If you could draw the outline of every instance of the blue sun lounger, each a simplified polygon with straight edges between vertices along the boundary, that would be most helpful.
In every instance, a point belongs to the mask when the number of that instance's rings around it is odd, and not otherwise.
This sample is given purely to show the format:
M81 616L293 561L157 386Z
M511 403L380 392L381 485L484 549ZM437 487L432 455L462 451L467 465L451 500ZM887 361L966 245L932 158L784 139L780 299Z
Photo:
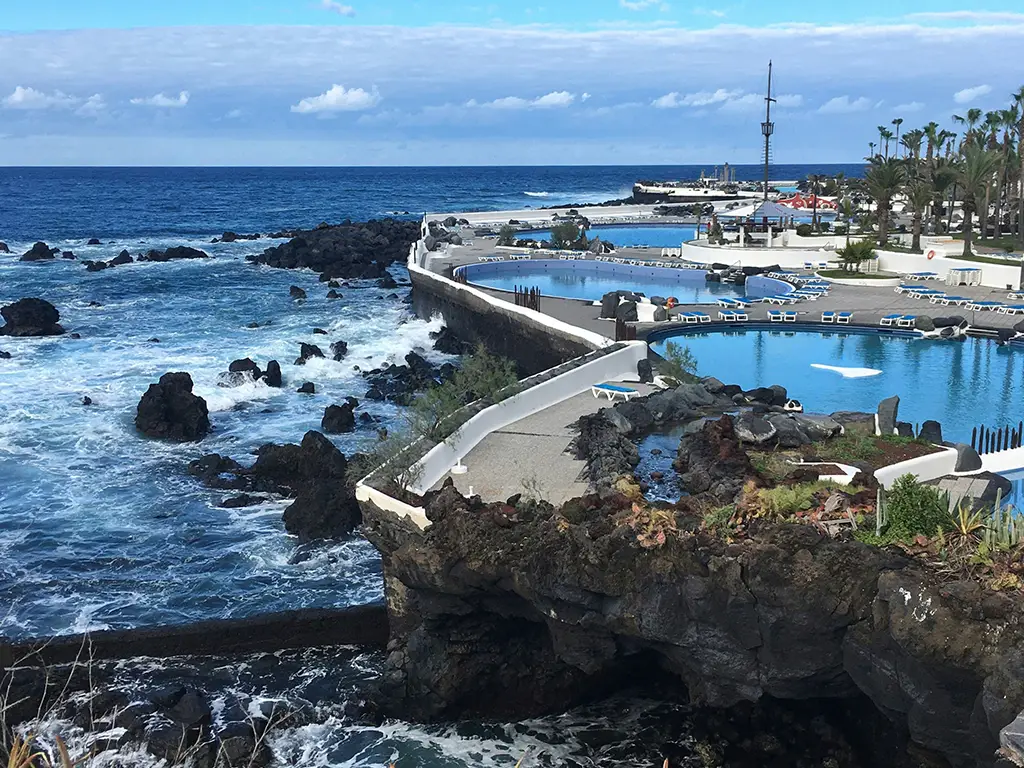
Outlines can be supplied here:
M995 310L999 313L1011 315L1024 314L1024 305L1003 305Z
M825 311L821 313L821 321L824 323L834 323L836 320L836 312L832 311Z
M853 313L848 311L837 312L836 321L837 324L849 324L853 317Z
M784 316L783 311L779 310L768 310L767 315L770 322L783 322Z
M896 324L899 319L903 317L901 314L890 314L881 318L879 322L880 326L892 326Z
M745 321L749 318L746 312L739 310L720 310L718 314L719 320L727 322Z
M634 389L610 384L598 384L591 387L592 393L596 399L603 395L607 397L609 401L614 401L616 397L621 397L625 402L632 398L640 396L640 392Z
M916 316L906 315L902 315L897 321L897 326L904 328L914 328L916 323Z

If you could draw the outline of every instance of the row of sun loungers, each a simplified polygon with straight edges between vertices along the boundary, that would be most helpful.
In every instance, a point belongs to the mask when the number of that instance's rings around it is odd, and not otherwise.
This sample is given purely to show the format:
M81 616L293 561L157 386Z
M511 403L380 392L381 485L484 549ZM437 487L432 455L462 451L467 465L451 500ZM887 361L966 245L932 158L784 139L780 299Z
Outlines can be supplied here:
M770 322L796 322L797 318L797 312L790 310L768 310L768 318Z
M905 328L914 328L916 323L916 316L897 314L890 314L881 318L879 322L880 326L893 326Z
M940 274L933 272L916 272L904 274L901 277L906 280L940 280Z
M962 307L970 311L993 311L997 313L1014 315L1019 314L1024 314L1024 305L1018 304L1008 304L998 301L971 299L967 297L947 294L943 291L928 288L922 285L901 285L893 289L898 293L917 299L928 299L930 303L945 306L955 306ZM1011 292L1007 295L1009 300L1024 301L1024 292ZM914 276L921 278L925 273L918 273Z
M804 262L804 267L806 270L821 269L825 269L829 266L827 262Z
M727 322L748 321L749 317L745 311L739 310L731 310L723 309L718 312L718 316L719 320Z
M821 321L824 323L847 324L851 322L853 316L853 312L843 311L826 311L821 313Z

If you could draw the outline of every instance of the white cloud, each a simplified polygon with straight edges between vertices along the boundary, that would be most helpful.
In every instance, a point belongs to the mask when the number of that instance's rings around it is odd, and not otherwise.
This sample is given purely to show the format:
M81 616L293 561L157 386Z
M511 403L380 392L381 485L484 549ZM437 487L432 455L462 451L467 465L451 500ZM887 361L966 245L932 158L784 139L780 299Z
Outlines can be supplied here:
M89 97L76 111L77 115L89 117L95 117L102 113L108 108L102 95L98 94Z
M704 108L718 106L721 111L743 112L764 106L764 95L759 93L748 93L738 89L720 89L713 91L702 91L683 95L677 92L669 93L652 101L651 105L656 108L665 109L688 107L693 108ZM800 94L785 94L777 97L777 106L785 108L795 108L803 105L804 101Z
M958 104L968 104L983 96L987 95L992 91L992 87L986 84L984 84L961 90L955 93L953 97L954 101Z
M10 95L3 99L3 105L9 109L30 110L41 110L55 108L69 108L78 104L81 100L57 90L49 94L30 87L25 87L18 85Z
M145 97L133 98L129 101L134 105L147 106L158 108L183 108L188 105L190 98L190 92L182 90L177 97L167 95L161 92L151 97Z
M670 6L662 0L618 0L621 7L631 11L641 11L656 7L663 12L670 10Z
M245 113L240 109L234 109L225 114L225 119L237 119L242 117Z
M921 21L989 23L1024 23L1024 13L962 10L943 12L922 12L907 14L903 18L913 21Z
M341 85L336 84L319 96L303 98L298 104L291 106L291 112L303 114L326 113L349 111L363 111L377 106L381 102L381 97L375 86L371 91L367 91L362 88L355 88L347 89Z
M356 13L355 9L351 6L343 4L334 0L321 0L320 7L325 10L338 14L345 17L354 17Z
M921 102L915 101L901 104L894 107L894 112L898 114L919 112L924 109L925 105Z
M576 98L575 94L565 91L555 91L531 100L520 97L512 96L500 98L489 102L480 103L473 98L464 105L471 108L478 107L506 110L522 110L536 108L565 108L573 104ZM585 94L584 100L588 99L590 94Z
M823 104L817 111L822 114L845 114L866 111L874 106L874 102L866 97L860 97L852 100L849 96L845 95L833 98Z
M585 102L591 98L591 94L586 92L584 92L581 96L581 102Z

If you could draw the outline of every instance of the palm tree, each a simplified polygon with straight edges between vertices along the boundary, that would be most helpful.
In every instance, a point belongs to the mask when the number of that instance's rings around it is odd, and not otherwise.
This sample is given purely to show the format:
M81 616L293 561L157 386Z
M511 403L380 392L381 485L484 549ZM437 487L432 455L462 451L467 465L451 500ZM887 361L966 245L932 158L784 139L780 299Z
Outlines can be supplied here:
M1020 120L1017 126L1018 152L1020 163L1020 169L1018 207L1018 236L1023 247L1024 245L1024 86L1022 86L1014 96L1015 105L1020 108Z
M880 140L884 142L884 157L889 158L889 148L890 142L893 138L894 134L885 127L883 126L879 126Z
M956 124L967 125L963 145L970 145L974 139L975 127L981 119L983 114L981 108L973 108L968 110L965 116L953 115L953 120Z
M989 191L998 162L998 156L982 147L973 145L965 146L963 161L959 164L958 180L962 189L964 222L963 229L964 248L963 256L972 256L972 240L973 216L978 207L979 200Z
M873 142L869 142L870 152L868 159L870 160L875 157L875 150L876 144Z
M1001 228L1003 209L1002 203L1005 184L1007 180L1010 153L1013 141L1012 132L1016 129L1019 118L1018 104L1014 104L1008 109L1000 110L998 114L999 125L1003 130L1002 144L998 180L996 188L995 207L995 226L994 237L998 238L1001 233Z
M844 197L841 202L841 209L842 215L846 224L846 246L849 246L850 242L850 235L853 223L853 207L852 202L849 197Z
M926 157L926 162L931 165L935 151L941 147L944 142L940 138L940 128L937 122L931 121L922 130L924 136L927 140Z
M918 174L906 187L905 192L908 204L913 212L913 236L911 248L916 252L921 252L921 238L922 224L925 212L932 202L934 191L927 179Z
M925 130L917 128L906 131L904 134L901 143L905 150L905 155L909 155L915 162L920 160L922 144L925 137Z
M875 158L865 176L865 180L869 193L876 203L879 223L879 247L884 247L887 242L889 222L892 198L899 192L903 184L905 176L905 168L903 163L893 158Z
M900 142L900 126L903 124L904 120L903 118L897 118L892 121L892 125L896 126L895 140L897 148L896 154L898 155L899 148Z
M818 219L818 203L817 199L819 188L819 176L816 174L810 174L808 178L810 192L812 196L812 203L813 207L812 218L812 231L817 232L819 224Z
M942 231L941 218L942 203L947 198L952 187L955 196L955 184L957 175L951 163L944 158L937 158L935 164L931 169L930 177L933 194L932 208L933 222L933 234L939 235ZM952 210L952 205L950 205L950 213ZM946 230L950 229L947 224Z

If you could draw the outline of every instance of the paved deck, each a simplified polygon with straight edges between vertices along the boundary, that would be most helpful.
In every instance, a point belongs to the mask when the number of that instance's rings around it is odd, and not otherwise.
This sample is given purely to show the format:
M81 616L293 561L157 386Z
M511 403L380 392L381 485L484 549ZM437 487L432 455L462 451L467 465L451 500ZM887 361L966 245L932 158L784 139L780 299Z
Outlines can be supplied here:
M585 464L566 452L575 434L572 426L581 416L596 412L610 404L606 398L597 399L588 391L557 404L490 434L467 455L463 462L468 470L465 474L451 476L460 492L469 495L470 489L488 502L503 501L516 494L543 499L557 506L587 492L587 482L581 478ZM653 388L634 382L623 384L648 394Z

